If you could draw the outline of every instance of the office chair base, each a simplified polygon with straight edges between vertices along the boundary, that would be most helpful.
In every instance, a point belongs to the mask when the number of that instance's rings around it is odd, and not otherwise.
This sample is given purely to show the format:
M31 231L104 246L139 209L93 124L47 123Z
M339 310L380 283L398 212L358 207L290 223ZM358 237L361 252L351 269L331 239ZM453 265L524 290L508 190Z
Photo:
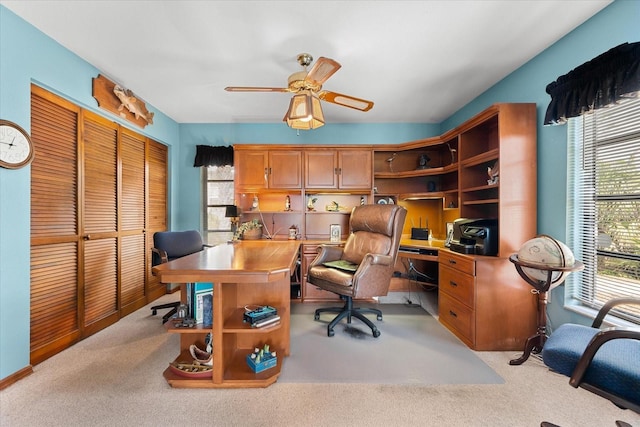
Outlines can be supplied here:
M344 307L329 307L316 309L314 316L314 320L319 320L320 314L325 312L338 313L338 315L331 321L327 327L327 334L330 338L335 335L334 328L342 319L347 318L347 323L351 324L352 316L360 320L368 326L372 331L372 335L376 338L380 337L380 332L370 319L368 319L363 313L376 314L378 322L383 320L382 313L379 309L353 307L353 302L351 297L342 297L346 300Z
M163 319L162 322L163 324L167 322L173 315L177 313L177 310L180 304L180 302L173 302L150 307L152 311L152 315L156 315L158 309L163 309L168 308L172 309L170 311L163 315Z

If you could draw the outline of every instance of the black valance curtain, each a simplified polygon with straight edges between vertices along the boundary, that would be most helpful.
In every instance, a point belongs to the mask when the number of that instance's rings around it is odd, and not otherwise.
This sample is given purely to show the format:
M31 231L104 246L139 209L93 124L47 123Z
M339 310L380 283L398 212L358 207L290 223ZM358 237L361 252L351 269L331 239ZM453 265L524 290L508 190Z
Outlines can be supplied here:
M223 166L233 166L234 162L233 150L233 146L218 146L196 145L196 154L194 162L194 167Z
M563 123L569 118L578 116L590 111L615 103L622 98L638 96L640 92L640 42L622 44L604 53L569 72L547 86L546 91L552 98L547 110L544 125Z

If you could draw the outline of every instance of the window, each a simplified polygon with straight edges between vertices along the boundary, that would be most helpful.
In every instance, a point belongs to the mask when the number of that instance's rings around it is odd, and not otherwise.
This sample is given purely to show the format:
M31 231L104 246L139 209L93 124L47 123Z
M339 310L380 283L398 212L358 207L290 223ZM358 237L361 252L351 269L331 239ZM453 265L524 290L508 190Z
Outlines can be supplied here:
M569 303L598 309L610 298L624 296L640 296L640 99L634 99L609 108L605 108L569 120L568 151L568 244L573 249L575 256L585 264L584 271L568 276L566 290ZM640 322L640 311L630 306L622 306L611 314L636 323Z
M225 218L226 206L234 204L234 166L210 166L208 167L203 167L203 199L204 203L203 228L205 231L204 239L208 244L213 245L225 242L232 239L231 223L230 218Z

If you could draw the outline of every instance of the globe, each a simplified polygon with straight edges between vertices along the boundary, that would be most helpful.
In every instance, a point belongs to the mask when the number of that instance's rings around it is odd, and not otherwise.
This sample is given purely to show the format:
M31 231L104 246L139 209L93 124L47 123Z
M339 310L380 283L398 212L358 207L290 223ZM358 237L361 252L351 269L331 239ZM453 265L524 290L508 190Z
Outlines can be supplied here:
M530 278L542 282L547 282L549 268L558 267L572 267L575 263L575 257L571 250L563 243L547 235L540 235L524 243L518 253L518 260L525 263L530 264L539 265L540 269L525 267L522 268L523 272ZM552 273L551 280L550 289L559 285L564 281L570 272L556 271Z

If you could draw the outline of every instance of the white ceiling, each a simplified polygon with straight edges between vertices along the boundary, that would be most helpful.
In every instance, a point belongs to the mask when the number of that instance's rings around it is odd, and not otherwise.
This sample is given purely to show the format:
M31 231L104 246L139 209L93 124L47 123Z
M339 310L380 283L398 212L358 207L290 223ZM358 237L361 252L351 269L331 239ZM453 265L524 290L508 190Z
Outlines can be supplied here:
M471 1L117 1L46 0L0 1L3 5L97 68L103 74L133 92L153 107L180 123L280 123L288 106L290 93L232 93L224 91L225 86L253 86L286 87L288 75L301 69L295 58L303 52L336 59L343 67L324 84L324 89L370 100L376 103L371 111L363 112L323 102L326 123L439 123L609 4L610 0L569 1L565 0Z

